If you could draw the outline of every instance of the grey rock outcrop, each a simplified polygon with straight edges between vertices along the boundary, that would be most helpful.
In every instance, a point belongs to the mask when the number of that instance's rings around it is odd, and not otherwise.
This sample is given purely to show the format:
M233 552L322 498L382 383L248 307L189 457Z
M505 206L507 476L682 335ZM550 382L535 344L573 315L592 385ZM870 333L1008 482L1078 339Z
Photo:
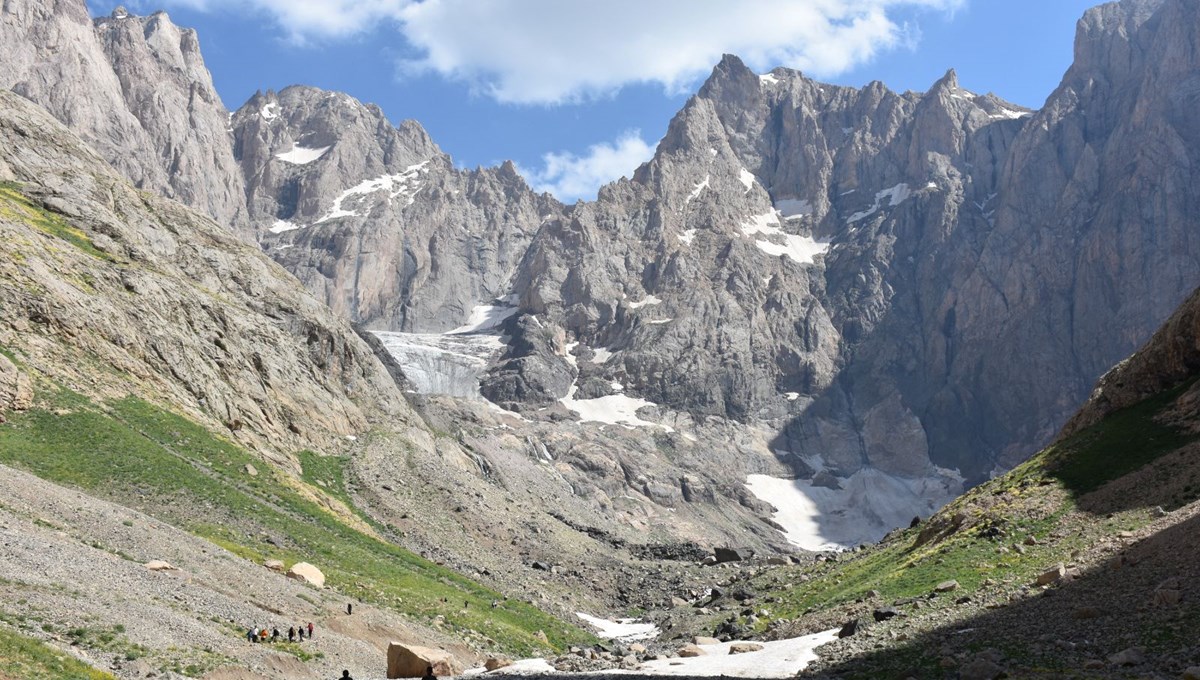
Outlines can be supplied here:
M240 233L247 234L243 182L233 158L226 126L228 117L202 60L195 32L175 26L164 12L145 18L122 13L92 21L82 0L11 0L0 11L0 89L11 90L40 105L68 127L139 188L181 200Z

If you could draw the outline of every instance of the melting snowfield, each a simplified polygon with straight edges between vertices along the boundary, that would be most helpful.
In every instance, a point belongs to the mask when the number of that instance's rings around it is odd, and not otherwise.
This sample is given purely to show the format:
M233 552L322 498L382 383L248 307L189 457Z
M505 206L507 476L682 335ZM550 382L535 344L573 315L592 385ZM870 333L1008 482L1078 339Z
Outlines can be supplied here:
M657 637L660 631L653 623L639 623L634 619L620 619L616 621L612 621L592 616L579 612L577 616L597 629L597 636L606 639L615 639L628 642L653 639Z
M836 639L838 630L834 629L798 638L762 643L763 650L738 654L729 654L733 642L699 646L706 652L704 656L685 658L667 658L644 662L635 670L610 670L601 672L607 675L632 675L658 677L686 677L690 678L713 677L740 678L792 678L818 658L817 648ZM557 673L550 664L540 658L519 661L494 673L485 673L483 668L468 670L463 677L499 677L552 674L556 677L588 678L588 673ZM607 625L620 625L615 622L605 621L579 614L590 622L597 621Z
M876 542L892 529L909 524L914 516L927 517L963 492L962 479L952 471L940 471L934 476L918 479L899 478L874 469L862 469L847 478L835 478L841 489L814 485L811 480L790 480L761 475L749 475L746 487L759 499L769 503L777 509L772 518L784 528L787 540L794 545L810 551L833 550Z
M838 628L798 638L761 643L764 647L761 651L730 655L729 650L734 642L701 646L707 655L698 657L661 659L643 663L638 670L629 672L645 675L684 677L785 678L791 678L819 657L815 648L837 639Z

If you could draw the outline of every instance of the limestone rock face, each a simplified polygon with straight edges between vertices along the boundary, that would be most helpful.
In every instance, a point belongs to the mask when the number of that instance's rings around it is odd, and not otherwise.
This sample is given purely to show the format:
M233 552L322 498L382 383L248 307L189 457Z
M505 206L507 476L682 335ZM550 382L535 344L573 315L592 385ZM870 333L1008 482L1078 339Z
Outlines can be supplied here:
M43 107L67 126L138 187L181 200L240 233L245 233L245 201L239 169L235 163L226 126L228 116L204 66L195 32L175 26L164 12L141 18L123 12L92 21L82 0L15 0L4 3L0 21L0 89L11 90Z
M363 104L347 95L303 86L253 96L232 118L236 153L246 178L250 209L264 248L337 312L368 329L441 333L465 324L475 307L509 295L514 273L543 217L562 209L549 195L536 196L510 164L491 169L457 170L414 120L394 128L377 106Z

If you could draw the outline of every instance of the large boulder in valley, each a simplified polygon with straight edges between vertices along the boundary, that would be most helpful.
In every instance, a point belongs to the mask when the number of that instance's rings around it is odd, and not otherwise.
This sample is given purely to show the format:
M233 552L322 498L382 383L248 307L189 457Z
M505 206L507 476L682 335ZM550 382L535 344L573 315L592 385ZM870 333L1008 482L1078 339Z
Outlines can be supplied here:
M463 667L451 653L444 650L408 645L398 642L391 642L388 647L387 659L388 663L387 678L419 678L425 676L427 668L432 667L436 677L457 676L463 672Z
M325 582L325 577L321 570L314 566L306 562L300 562L292 566L286 574L288 578L298 580L315 586L319 588L323 587Z

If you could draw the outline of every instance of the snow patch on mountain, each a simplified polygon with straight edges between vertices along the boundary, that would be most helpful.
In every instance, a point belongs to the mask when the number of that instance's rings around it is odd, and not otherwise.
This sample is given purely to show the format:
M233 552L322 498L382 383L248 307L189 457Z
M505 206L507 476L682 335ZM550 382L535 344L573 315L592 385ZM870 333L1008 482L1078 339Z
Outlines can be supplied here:
M639 309L648 305L658 305L662 303L662 300L653 295L648 295L647 297L639 301L629 303L629 306L634 309Z
M747 193L753 188L756 181L754 174L744 168L739 168L739 181L745 186L745 190Z
M271 227L267 230L271 233L277 234L297 230L302 228L302 226L289 221L280 219L275 221Z
M365 196L382 191L388 192L388 201L403 197L407 199L406 205L411 205L422 185L418 180L420 174L427 172L428 161L407 167L403 172L365 180L341 193L334 201L331 210L315 223L320 224L330 220L345 217L362 217L366 215L355 210L346 209L344 205L346 201L359 196Z
M647 427L660 428L669 433L676 431L669 426L644 420L637 416L637 411L641 408L658 405L646 400L621 394L611 395L590 399L574 399L579 388L577 382L571 386L567 396L558 401L579 417L581 422L597 422L624 426L630 429L638 427ZM565 358L571 366L578 368L578 361L575 352L580 343L574 342L567 345L565 349Z
M754 216L740 226L743 236L752 237L760 235L764 237L755 240L756 246L765 253L774 256L784 255L801 264L813 264L816 256L824 254L829 250L830 243L815 240L812 237L785 233L780 227L780 213L775 210L759 215Z
M517 296L512 295L495 300L492 304L475 306L465 324L448 332L448 334L464 334L481 332L495 328L519 311Z
M820 646L836 640L839 629L833 629L797 638L764 642L762 651L734 654L729 650L737 641L724 642L714 645L700 645L705 652L705 656L682 658L663 658L645 662L639 666L637 673L646 676L667 676L697 678L710 677L733 678L793 678L819 657L816 651Z
M306 165L321 158L332 146L327 146L319 148L312 148L296 145L289 151L281 153L275 155L276 158L287 163L297 165Z
M696 228L692 228L684 231L678 235L678 240L685 244L691 244L697 232Z
M629 618L619 619L615 621L604 619L579 612L577 616L597 629L597 636L606 639L614 639L625 642L631 642L641 640L648 640L657 638L660 632L659 628L651 623L639 622L635 619Z
M884 205L885 198L889 207L895 207L910 197L912 193L907 183L901 183L894 186L876 193L874 203L868 210L854 213L847 220L848 223L853 223L871 216L878 212Z
M711 175L706 175L705 179L696 185L694 189L685 201L685 204L698 197L702 191L710 186Z
M812 204L808 200L798 199L781 199L774 202L774 207L781 215L784 219L789 220L812 214L813 210Z

